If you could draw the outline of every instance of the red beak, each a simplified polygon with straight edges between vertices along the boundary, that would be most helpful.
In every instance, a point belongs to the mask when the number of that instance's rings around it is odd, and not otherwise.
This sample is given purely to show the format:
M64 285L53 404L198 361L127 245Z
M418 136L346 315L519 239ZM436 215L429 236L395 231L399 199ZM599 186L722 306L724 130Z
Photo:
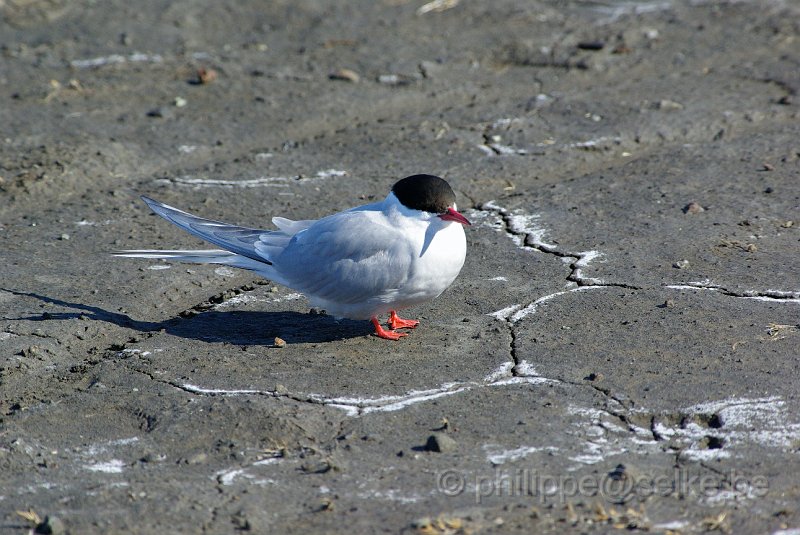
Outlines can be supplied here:
M454 209L455 208L449 207L446 212L438 215L442 219L446 221L452 221L457 222L465 226L471 226L471 223L464 216Z

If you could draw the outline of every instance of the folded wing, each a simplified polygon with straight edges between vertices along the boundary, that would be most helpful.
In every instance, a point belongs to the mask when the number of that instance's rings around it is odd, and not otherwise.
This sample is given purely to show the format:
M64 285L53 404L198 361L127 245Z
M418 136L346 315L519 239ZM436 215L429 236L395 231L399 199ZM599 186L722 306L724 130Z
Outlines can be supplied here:
M278 272L286 285L304 293L314 300L347 305L367 301L390 301L411 274L411 263L414 256L412 243L404 239L398 239L398 232L384 221L382 213L374 211L347 211L318 220L309 231L297 233L278 256L274 257L273 269Z
M268 257L261 256L256 249L255 244L261 242L264 235L270 235L270 231L237 226L202 218L144 196L141 197L155 213L179 227L200 238L226 250L260 262L271 263Z

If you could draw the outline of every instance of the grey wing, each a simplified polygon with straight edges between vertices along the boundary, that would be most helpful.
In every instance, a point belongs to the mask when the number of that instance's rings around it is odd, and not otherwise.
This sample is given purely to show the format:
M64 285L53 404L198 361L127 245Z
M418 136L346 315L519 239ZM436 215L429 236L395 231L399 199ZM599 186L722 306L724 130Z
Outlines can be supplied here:
M386 225L376 224L373 213L365 212L343 212L320 220L305 232L300 232L289 242L280 256L276 258L273 267L279 271L289 286L311 297L344 304L356 303L370 299L388 299L407 281L413 257L412 245L406 240L398 239L397 230Z
M179 227L200 238L226 250L260 262L271 264L269 260L258 253L255 246L265 234L269 235L271 231L236 226L199 217L147 197L142 195L143 200L155 213Z

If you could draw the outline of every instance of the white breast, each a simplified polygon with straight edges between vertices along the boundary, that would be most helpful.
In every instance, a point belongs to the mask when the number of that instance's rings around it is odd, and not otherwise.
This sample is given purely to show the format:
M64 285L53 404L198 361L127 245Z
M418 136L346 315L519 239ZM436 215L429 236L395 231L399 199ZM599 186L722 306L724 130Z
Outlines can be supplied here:
M463 225L453 222L445 222L437 219L430 222L430 227L426 233L430 238L422 234L423 239L416 249L421 255L416 257L412 262L409 278L398 293L403 296L396 304L396 310L415 305L432 299L440 295L445 289L449 287L458 275L464 263L466 254L466 240Z

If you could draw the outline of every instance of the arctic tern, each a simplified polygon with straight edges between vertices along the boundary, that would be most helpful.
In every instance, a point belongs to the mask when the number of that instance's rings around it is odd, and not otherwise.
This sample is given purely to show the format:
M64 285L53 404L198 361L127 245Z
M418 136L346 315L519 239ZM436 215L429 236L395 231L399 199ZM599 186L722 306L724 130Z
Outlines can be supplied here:
M197 250L131 250L115 252L117 256L218 264L251 270L272 281L305 294L313 307L317 307L338 318L371 320L379 337L395 341L407 334L396 329L417 327L419 321L399 318L397 311L428 301L438 296L456 279L466 259L466 238L463 228L471 223L457 211L455 193L446 181L433 175L421 174L407 177L395 183L386 199L333 214L318 220L294 221L276 216L271 220L278 230L262 230L237 226L202 218L143 196L145 203L158 215L190 233L223 249ZM378 318L389 312L389 331L383 328Z

